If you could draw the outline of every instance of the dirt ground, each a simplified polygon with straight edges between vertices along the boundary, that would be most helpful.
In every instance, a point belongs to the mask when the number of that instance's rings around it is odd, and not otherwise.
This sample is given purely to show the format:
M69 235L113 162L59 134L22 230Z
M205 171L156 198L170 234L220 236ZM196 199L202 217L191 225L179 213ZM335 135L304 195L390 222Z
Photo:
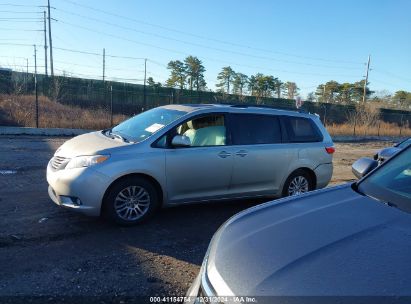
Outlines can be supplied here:
M239 201L177 207L163 210L150 221L145 224L130 228L116 227L102 220L83 216L60 208L53 204L47 196L46 165L56 149L68 138L24 137L14 137L0 136L0 176L0 297L9 296L44 296L58 298L66 296L89 296L132 297L140 295L149 296L183 296L198 272L210 239L219 226L232 215L261 201ZM351 171L351 164L360 157L373 155L376 150L390 145L390 142L369 142L365 143L336 143L332 185L355 179ZM5 174L4 170L15 170L16 174Z

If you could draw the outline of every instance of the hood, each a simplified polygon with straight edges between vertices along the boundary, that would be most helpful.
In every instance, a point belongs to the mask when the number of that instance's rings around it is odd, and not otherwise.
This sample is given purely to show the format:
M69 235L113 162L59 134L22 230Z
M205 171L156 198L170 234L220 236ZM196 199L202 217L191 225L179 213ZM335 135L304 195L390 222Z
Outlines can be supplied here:
M262 295L291 296L392 295L411 294L411 215L367 197L360 195L348 185L318 191L295 198L283 199L247 210L227 222L218 232L211 246L207 268L208 277L218 295L231 294L257 296Z
M95 132L87 133L73 138L67 141L56 151L55 155L56 155L68 158L72 158L76 156L85 155L93 155L99 153L104 150L121 146L130 145L129 143L126 143L118 139L114 139L104 136L100 130Z
M390 158L395 154L401 150L400 148L396 147L388 147L390 148L385 148L379 151L378 154L379 158L386 160Z

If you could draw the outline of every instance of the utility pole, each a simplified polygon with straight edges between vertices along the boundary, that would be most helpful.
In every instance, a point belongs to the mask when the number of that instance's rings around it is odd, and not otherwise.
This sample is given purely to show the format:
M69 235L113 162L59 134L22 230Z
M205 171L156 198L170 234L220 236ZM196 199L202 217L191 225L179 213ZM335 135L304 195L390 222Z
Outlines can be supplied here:
M323 89L323 102L325 103L326 102L325 99L326 85L327 84L324 84Z
M51 25L50 7L50 0L48 0L48 19L49 31L49 35L50 53L50 63L51 75L53 78L54 74L53 61L52 42Z
M43 11L44 19L44 42L45 58L45 75L48 76L47 59L47 36L46 19L46 11Z
M35 119L36 117L36 128L40 127L39 126L39 121L38 100L38 96L37 79L37 64L36 45L34 45L34 59L35 71L34 75L35 87L35 98L36 114Z
M363 100L362 100L364 105L365 105L366 99L366 93L368 81L369 70L370 62L370 56L369 54L368 59L366 72L366 76L364 84L363 93Z
M147 59L145 59L144 68L144 78L143 95L143 111L145 111L146 105L146 71L147 65L146 67Z
M105 80L105 48L103 48L103 84Z

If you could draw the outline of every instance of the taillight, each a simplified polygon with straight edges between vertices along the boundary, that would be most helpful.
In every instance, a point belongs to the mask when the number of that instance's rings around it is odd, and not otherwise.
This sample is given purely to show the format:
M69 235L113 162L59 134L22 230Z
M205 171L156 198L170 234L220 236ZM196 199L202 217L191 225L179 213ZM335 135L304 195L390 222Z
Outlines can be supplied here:
M329 154L333 154L335 151L335 147L333 146L329 147L325 147L326 152Z

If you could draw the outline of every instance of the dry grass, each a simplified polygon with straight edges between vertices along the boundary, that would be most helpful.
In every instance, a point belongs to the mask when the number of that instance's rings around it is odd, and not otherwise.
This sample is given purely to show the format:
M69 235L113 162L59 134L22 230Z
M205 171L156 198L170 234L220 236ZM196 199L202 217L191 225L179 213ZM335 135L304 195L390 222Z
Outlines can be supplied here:
M66 105L52 101L46 97L42 96L39 99L39 127L58 128L75 128L95 130L106 128L110 126L110 114L108 110L100 109L85 109L78 107ZM27 127L35 127L35 100L34 96L14 95L0 95L0 124L17 125ZM117 124L128 117L124 115L113 115L113 123Z
M382 122L376 122L376 125L356 125L355 130L355 134L358 136L365 136L369 135L374 136L400 136L400 128L397 124ZM343 124L330 124L326 126L328 132L332 135L354 135L354 125L349 123ZM402 127L401 130L401 136L411 136L411 128Z
M100 109L83 109L79 107L66 105L53 101L42 95L39 99L39 127L62 128L77 128L95 130L103 129L109 127L110 121L110 115L108 110ZM35 100L34 96L20 95L16 94L14 95L0 95L0 125L16 125L28 127L35 127ZM371 124L356 125L356 136L362 136L371 135L378 136L400 136L400 130L399 125L376 121ZM331 135L354 135L354 129L353 122L343 124L329 124L326 126ZM112 123L117 124L128 117L124 115L114 115ZM401 130L401 136L411 136L411 129L403 127Z

